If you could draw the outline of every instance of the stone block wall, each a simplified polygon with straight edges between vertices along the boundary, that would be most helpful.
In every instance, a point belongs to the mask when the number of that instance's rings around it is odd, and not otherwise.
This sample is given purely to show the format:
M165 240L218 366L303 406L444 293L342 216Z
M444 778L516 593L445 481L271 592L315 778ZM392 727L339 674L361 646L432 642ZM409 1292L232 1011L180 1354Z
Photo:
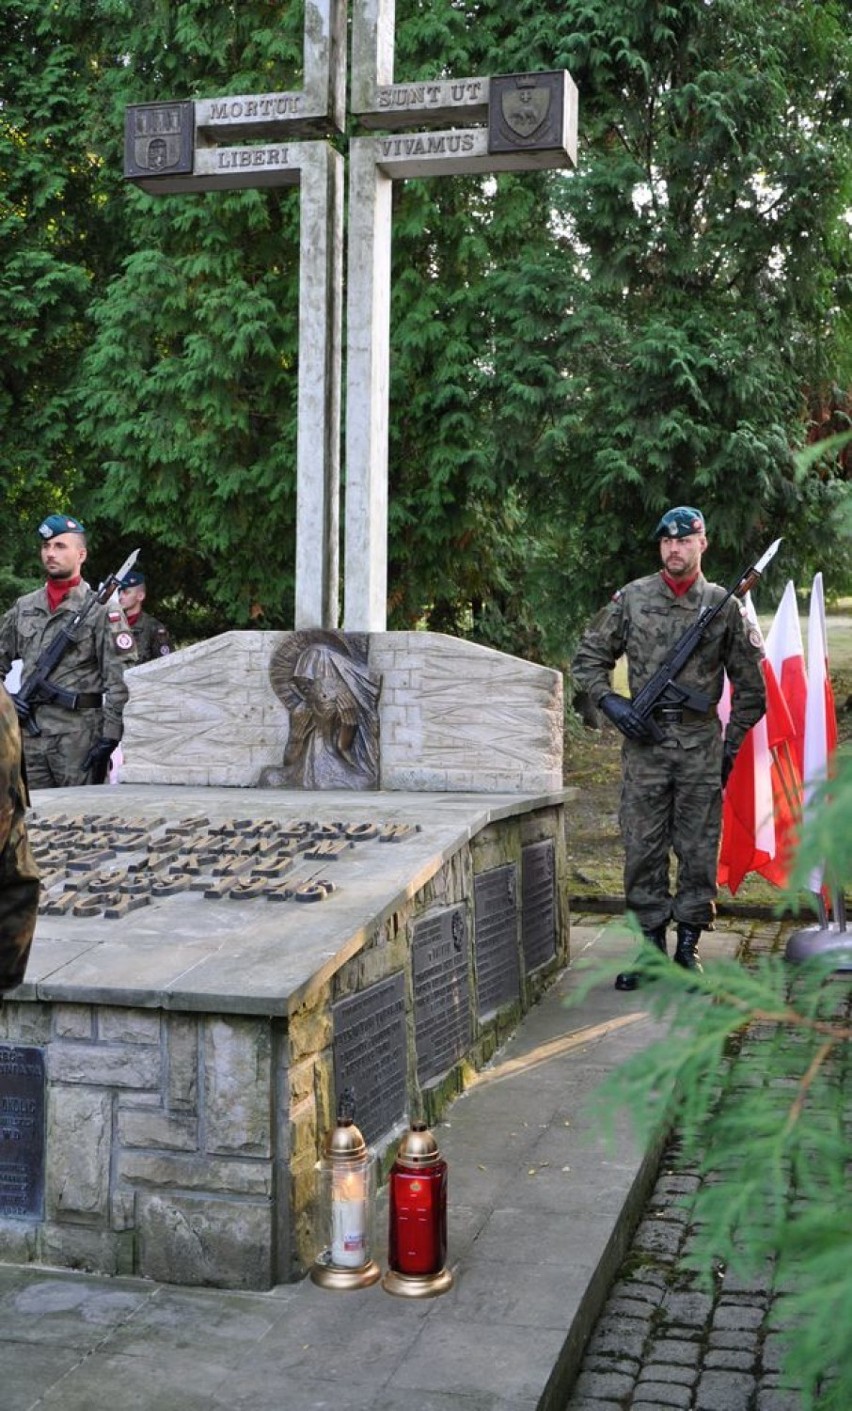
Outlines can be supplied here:
M380 789L410 791L539 792L562 787L563 691L561 673L442 633L374 633L369 640L369 665L383 677L379 703L381 771ZM127 671L131 699L125 711L124 761L119 774L123 783L255 787L264 769L281 766L289 730L288 714L269 683L269 663L285 633L230 632Z
M400 1123L374 1143L388 1166L405 1119L416 1113L435 1123L447 1103L489 1058L568 957L567 861L562 807L554 805L492 823L448 857L430 879L365 935L354 953L293 996L287 1018L182 1012L101 1004L8 1000L0 1011L0 1044L42 1048L47 1072L44 1201L43 1218L0 1218L0 1261L42 1263L186 1284L263 1289L302 1275L318 1251L315 1168L324 1137L336 1114L333 1005L391 977L404 975L406 1100ZM520 878L522 849L543 839L553 846L555 862L553 958L529 974L524 965L520 919L517 924L518 995L481 1020L473 1009L470 1042L458 1061L424 1083L418 1075L411 952L414 927L438 908L463 908L471 941L475 939L474 893L477 876L494 868L514 867Z

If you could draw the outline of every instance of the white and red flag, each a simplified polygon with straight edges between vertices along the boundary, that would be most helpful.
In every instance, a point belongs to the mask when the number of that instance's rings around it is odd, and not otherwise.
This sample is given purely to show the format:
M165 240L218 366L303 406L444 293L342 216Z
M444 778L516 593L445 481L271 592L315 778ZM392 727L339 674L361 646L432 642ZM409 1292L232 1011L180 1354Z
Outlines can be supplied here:
M771 664L789 711L794 729L794 735L790 742L790 749L800 780L804 774L804 752L805 722L808 682L797 600L793 582L788 581L765 642L767 659Z
M762 664L767 703L765 716L746 734L725 789L718 880L735 895L747 873L756 871L776 886L786 885L800 803L801 777L791 747L797 731L768 653ZM753 627L760 631L750 596L745 597L746 612ZM720 715L725 722L730 707L720 703ZM728 682L724 700L729 700Z
M829 673L827 635L822 573L817 573L814 578L811 595L808 628L808 689L804 733L803 773L804 793L804 806L806 811L814 793L829 776L837 742L836 710ZM821 869L812 874L810 881L811 891L820 892L822 884Z

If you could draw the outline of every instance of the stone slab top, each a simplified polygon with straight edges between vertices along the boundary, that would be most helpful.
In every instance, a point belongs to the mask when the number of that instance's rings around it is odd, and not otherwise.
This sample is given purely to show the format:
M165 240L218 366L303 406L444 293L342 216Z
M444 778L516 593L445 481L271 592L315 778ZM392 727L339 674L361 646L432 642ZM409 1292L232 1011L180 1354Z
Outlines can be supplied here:
M310 999L388 917L424 886L457 851L489 824L566 802L574 790L535 795L262 790L121 785L33 791L29 830L43 877L42 906L25 981L15 992L15 999L259 1015L286 1015Z

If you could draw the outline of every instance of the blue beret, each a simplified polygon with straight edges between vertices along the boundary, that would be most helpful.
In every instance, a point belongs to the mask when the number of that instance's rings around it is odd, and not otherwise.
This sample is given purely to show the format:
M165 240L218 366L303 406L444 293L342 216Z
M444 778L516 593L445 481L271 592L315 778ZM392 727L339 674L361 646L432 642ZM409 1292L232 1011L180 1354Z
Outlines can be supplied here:
M690 536L694 534L705 533L705 523L704 518L700 511L690 506L677 506L666 511L653 532L653 538L658 539L664 537L676 539Z
M60 514L51 514L44 519L38 527L38 533L42 539L46 541L63 534L70 533L86 533L85 528L82 522L74 518Z
M119 591L137 586L145 586L145 576L141 571L134 569L125 575L119 584Z

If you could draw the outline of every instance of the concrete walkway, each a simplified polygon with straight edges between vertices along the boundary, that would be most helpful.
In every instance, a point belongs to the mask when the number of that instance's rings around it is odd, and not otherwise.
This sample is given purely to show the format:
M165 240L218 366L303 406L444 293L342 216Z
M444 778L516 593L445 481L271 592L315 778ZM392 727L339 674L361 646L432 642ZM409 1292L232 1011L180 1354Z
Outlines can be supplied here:
M455 1286L441 1297L416 1300L394 1297L375 1287L342 1294L319 1289L309 1279L261 1294L211 1290L8 1265L0 1266L0 1411L116 1411L274 1411L560 1411L577 1374L582 1352L656 1179L659 1150L638 1150L624 1114L618 1114L613 1147L604 1144L588 1101L604 1076L661 1032L644 1009L641 992L625 995L601 986L576 1010L566 1005L579 980L573 964L464 1095L453 1104L435 1134L449 1165L450 1257ZM572 960L590 951L628 955L633 945L621 923L572 926ZM741 936L731 928L702 939L704 962L736 952ZM387 1230L384 1198L377 1210L377 1235ZM375 1252L384 1267L383 1239Z

